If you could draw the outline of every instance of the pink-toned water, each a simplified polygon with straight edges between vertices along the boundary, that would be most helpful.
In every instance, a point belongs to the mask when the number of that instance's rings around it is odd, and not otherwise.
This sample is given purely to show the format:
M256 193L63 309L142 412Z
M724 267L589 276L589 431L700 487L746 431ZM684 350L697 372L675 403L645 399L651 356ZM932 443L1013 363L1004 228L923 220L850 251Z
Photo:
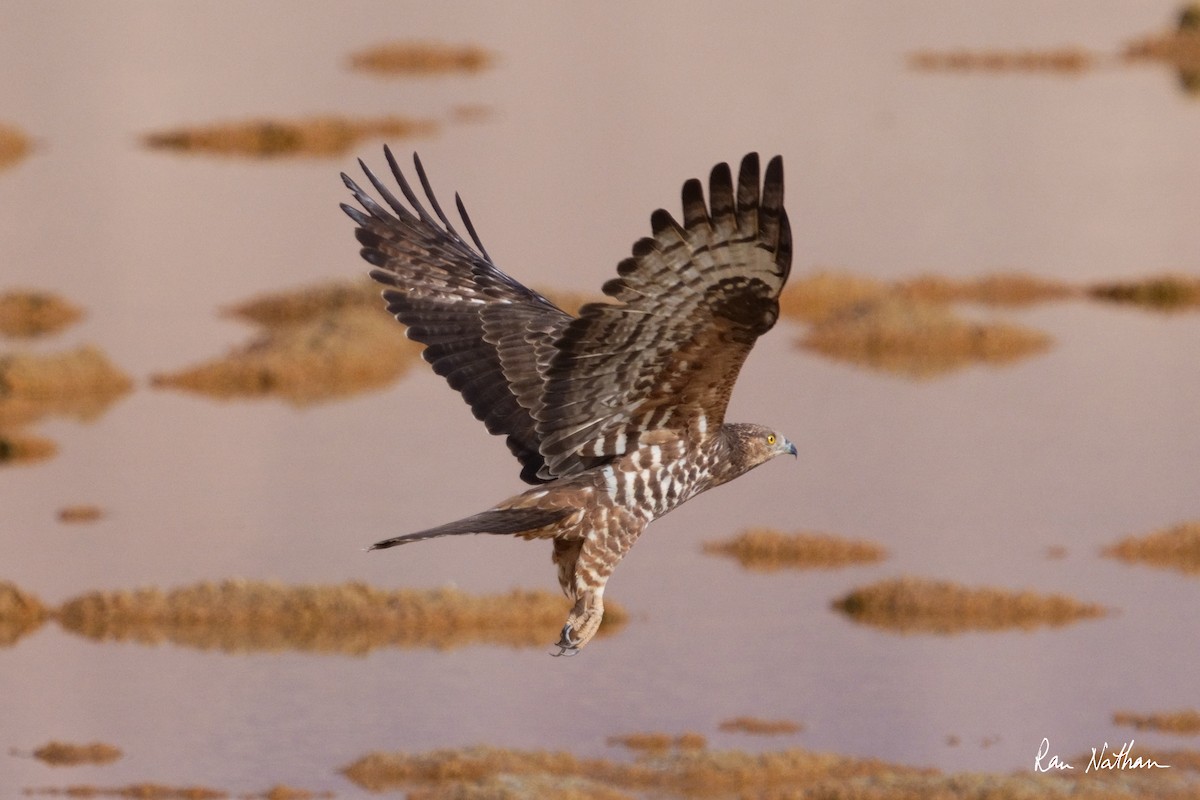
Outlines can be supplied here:
M537 286L594 291L647 228L654 207L676 209L681 181L752 149L785 155L798 274L831 265L891 279L928 271L966 277L1011 268L1074 283L1168 271L1197 272L1200 108L1164 69L1110 65L1078 76L922 74L905 69L905 54L919 48L1080 46L1105 52L1172 21L1173 3L946 3L739 3L714 11L689 4L495 7L487 3L6 4L0 35L0 117L37 137L37 153L0 176L0 288L49 288L88 308L86 322L33 348L50 351L92 341L138 381L136 390L93 423L51 420L36 429L61 445L54 460L0 471L0 576L53 604L90 589L168 586L233 577L493 591L556 587L547 545L495 539L444 540L381 554L361 550L375 540L477 511L520 488L515 462L432 372L415 370L389 390L301 410L271 400L228 403L147 388L148 374L189 366L245 341L250 332L216 310L253 294L362 273L337 172L356 170L353 157L265 162L152 152L138 146L140 134L185 124L314 114L448 116L456 106L486 104L494 115L415 143L444 201L461 190L489 252L510 274ZM200 652L169 645L97 644L49 626L0 653L0 795L28 786L153 781L255 792L277 782L357 796L334 770L368 751L487 744L611 755L604 738L629 731L704 732L714 747L801 746L956 770L1027 771L1044 736L1062 756L1134 735L1111 725L1112 712L1195 708L1196 579L1102 559L1098 549L1116 539L1200 516L1200 320L1071 301L1007 315L1055 337L1049 353L1005 368L976 367L919 383L826 361L793 346L802 329L784 321L758 346L741 376L730 417L780 426L801 451L690 503L655 525L616 572L608 594L634 614L629 626L569 661L532 649L379 650L366 657ZM1045 632L904 637L855 626L828 607L848 589L899 574L1063 593L1120 609L1106 619ZM699 547L751 525L824 530L883 543L892 556L880 565L831 572L751 574ZM498 67L478 75L385 80L345 69L350 51L403 37L478 43L500 53ZM113 742L128 754L113 766L58 771L17 755L51 739ZM803 734L773 741L716 732L718 721L745 714L803 722ZM56 510L80 502L105 508L103 522L65 527ZM1178 745L1167 737L1136 731L1139 745ZM378 141L355 152L380 167Z

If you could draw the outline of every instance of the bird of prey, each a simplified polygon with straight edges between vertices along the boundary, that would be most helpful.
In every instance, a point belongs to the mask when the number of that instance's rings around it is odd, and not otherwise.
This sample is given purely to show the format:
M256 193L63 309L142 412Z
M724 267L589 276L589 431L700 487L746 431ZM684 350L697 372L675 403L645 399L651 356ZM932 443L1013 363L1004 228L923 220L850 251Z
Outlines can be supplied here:
M757 338L774 326L792 255L790 226L783 205L783 159L771 158L762 181L756 152L743 158L735 185L729 165L721 163L711 170L707 205L700 180L688 180L682 187L682 223L662 208L651 215L652 236L638 240L602 290L612 301L586 304L575 317L501 271L488 255L457 194L456 205L470 242L462 237L439 205L418 156L413 164L432 213L424 205L385 146L385 156L407 206L359 160L360 166L386 207L343 173L341 177L361 207L340 206L357 225L356 236L389 310L407 329L408 337L424 345L423 358L463 397L491 433L504 436L531 488L471 517L375 543L371 550L457 534L504 534L551 541L560 585L573 604L561 633L558 655L573 655L591 640L601 623L605 582L648 524L699 493L724 483L781 454L796 455L796 447L778 431L756 424L725 422L725 412L737 374Z

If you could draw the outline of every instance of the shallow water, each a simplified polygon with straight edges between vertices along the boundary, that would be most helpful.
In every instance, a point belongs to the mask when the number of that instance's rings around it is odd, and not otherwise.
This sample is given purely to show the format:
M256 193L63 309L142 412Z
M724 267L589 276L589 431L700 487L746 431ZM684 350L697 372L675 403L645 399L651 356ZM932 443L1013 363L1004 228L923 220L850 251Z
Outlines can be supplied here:
M1173 3L907 4L891 12L861 4L751 4L702 14L681 5L530 6L518 13L471 2L443 8L368 1L351 5L225 4L8 5L0 38L3 117L39 140L34 155L0 175L0 286L51 289L88 308L85 322L32 348L47 351L95 342L139 387L93 423L48 420L35 429L60 443L55 459L0 471L2 578L52 604L92 589L170 586L237 576L313 584L360 580L383 587L554 588L548 545L500 540L439 541L400 552L362 553L371 541L475 512L520 488L514 461L431 372L414 370L392 389L300 410L275 401L223 402L147 387L149 373L179 369L246 341L251 331L216 310L257 293L362 273L337 172L383 161L377 141L341 158L261 162L145 151L137 138L153 130L262 116L413 114L447 119L455 106L485 104L495 115L414 143L444 201L461 190L487 248L503 268L534 285L591 291L609 276L658 205L676 210L681 181L752 149L785 154L797 273L836 265L889 280L927 271L962 277L1011 268L1077 284L1171 270L1196 273L1199 102L1180 93L1168 70L1113 65L1076 76L926 74L905 69L904 55L918 48L1080 46L1106 52L1173 19ZM28 786L151 781L257 792L277 782L357 796L335 770L368 751L484 744L614 755L605 737L634 731L703 732L714 747L805 747L957 770L1028 770L1043 736L1064 756L1135 736L1111 724L1112 712L1195 708L1193 665L1179 655L1196 642L1197 578L1101 559L1101 546L1199 515L1200 318L1071 301L1004 315L1055 337L1050 352L1003 368L974 367L920 383L827 361L794 346L803 329L785 320L759 344L742 374L729 416L779 425L801 448L798 462L778 461L658 521L616 573L608 593L633 613L631 624L571 661L506 647L378 651L364 657L222 653L86 641L50 625L0 653L0 745L28 751L50 739L112 742L127 753L116 765L54 770L28 758L0 754L0 794ZM828 607L849 589L899 574L1064 593L1120 610L1110 618L1036 632L904 637L854 625ZM699 547L750 525L823 530L880 542L892 555L881 564L827 572L749 573ZM344 69L350 51L406 36L479 43L500 53L499 66L478 75L389 80ZM716 732L720 720L747 714L803 722L802 734L770 740ZM79 502L101 505L107 516L96 524L63 526L56 511ZM1170 737L1136 731L1139 745L1178 746Z

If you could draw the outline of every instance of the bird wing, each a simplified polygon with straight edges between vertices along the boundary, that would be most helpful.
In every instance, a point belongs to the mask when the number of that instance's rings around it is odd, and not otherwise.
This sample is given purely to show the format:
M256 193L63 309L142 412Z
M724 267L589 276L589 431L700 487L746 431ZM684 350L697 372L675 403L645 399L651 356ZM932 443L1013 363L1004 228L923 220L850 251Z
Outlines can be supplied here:
M778 296L789 274L792 253L790 228L783 205L783 170L780 156L769 161L760 191L759 157L753 152L741 161L736 188L728 164L717 164L710 176L708 206L699 179L688 180L682 188L683 223L661 209L651 215L652 237L641 239L602 290L618 302L588 304L560 332L544 376L544 388L532 409L544 464L539 473L544 477L573 473L629 451L644 432L655 429L714 431L722 423L733 384L756 339L772 327L778 316Z
M411 209L403 204L359 161L370 182L391 209L384 209L344 173L341 177L362 207L341 206L358 225L356 233L373 278L388 286L383 293L389 309L408 329L408 337L425 344L424 359L462 395L491 433L506 435L508 446L523 466L522 479L534 484L581 472L634 448L641 433L656 429L715 431L722 421L735 379L755 340L773 326L778 316L778 298L791 266L791 233L783 203L782 159L770 160L760 191L759 156L751 152L741 163L736 190L728 164L718 164L711 172L708 205L698 179L683 185L683 225L662 208L651 215L652 236L638 241L603 290L618 302L586 304L576 319L501 271L488 256L457 194L456 204L474 247L460 236L437 203L419 159L414 156L417 175L436 218L427 212L386 147L387 161Z
M341 177L363 209L342 204L342 209L357 223L356 236L362 246L361 256L374 267L371 277L388 287L382 292L388 308L407 328L408 337L425 345L422 357L463 397L491 433L507 436L507 445L523 466L522 478L531 483L545 482L550 476L537 477L545 466L531 409L542 392L543 376L555 342L573 318L540 294L520 284L496 267L483 246L458 195L456 205L474 247L456 231L434 196L420 161L414 154L416 172L436 219L428 212L400 170L389 148L385 148L386 159L410 208L405 206L360 160L361 168L389 208L384 208L344 173Z

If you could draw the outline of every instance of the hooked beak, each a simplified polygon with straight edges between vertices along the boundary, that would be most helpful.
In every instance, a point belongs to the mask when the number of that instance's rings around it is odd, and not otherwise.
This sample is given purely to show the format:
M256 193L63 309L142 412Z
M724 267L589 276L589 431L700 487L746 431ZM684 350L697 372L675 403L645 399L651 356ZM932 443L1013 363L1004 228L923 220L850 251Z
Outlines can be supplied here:
M785 439L785 446L784 451L790 454L795 457L798 455L796 445L790 441Z

